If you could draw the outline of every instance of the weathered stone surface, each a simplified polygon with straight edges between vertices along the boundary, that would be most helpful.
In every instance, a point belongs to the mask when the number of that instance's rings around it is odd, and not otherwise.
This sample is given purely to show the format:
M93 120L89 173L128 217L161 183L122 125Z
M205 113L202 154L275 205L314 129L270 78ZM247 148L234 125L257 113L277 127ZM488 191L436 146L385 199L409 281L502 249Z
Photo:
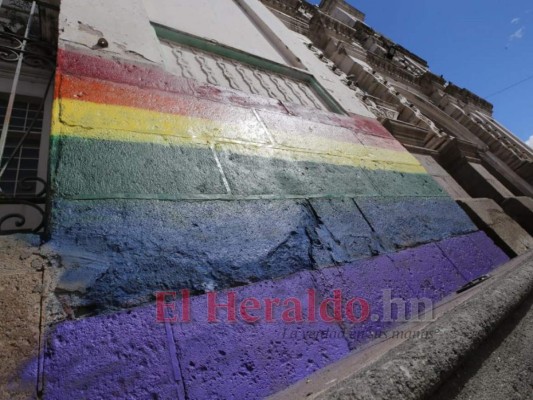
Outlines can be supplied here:
M314 399L357 399L396 398L409 399L432 398L433 392L454 369L458 368L487 337L496 330L509 314L527 299L533 289L533 261L531 253L511 261L513 267L512 272L504 276L499 280L494 280L470 299L453 310L445 314L422 331L425 339L413 338L395 348L369 366L345 378L332 383L320 393L309 393L287 392L290 398L306 397Z
M155 290L188 288L196 292L234 286L286 275L312 267L313 263L310 254L311 243L308 234L313 232L316 221L306 205L299 201L197 202L118 201L63 201L56 203L54 237L50 245L61 254L67 267L60 286L66 290L74 278L76 291L87 291L83 299L83 304L101 307L135 305L151 300ZM89 287L83 287L84 281L75 281L75 270L87 266L92 276L84 282Z
M44 391L46 399L110 399L179 399L179 386L175 379L164 324L155 322L155 307L148 307L126 312L63 323L54 328L49 335L45 359L45 374Z
M424 167L429 174L434 177L437 176L450 176L448 172L437 162L433 156L424 154L412 154Z
M509 253L515 255L520 255L525 253L533 248L533 239L521 226L508 216L498 204L494 200L488 199L464 199L458 202L479 227L489 233L496 242L499 245Z
M388 256L382 256L339 267L329 268L313 272L319 292L323 298L332 298L334 290L341 290L342 295L345 303L353 298L361 298L369 304L369 318L362 322L354 323L344 318L340 325L349 344L350 350L354 350L375 338L379 338L381 333L385 332L393 326L398 316L396 309L392 310L391 316L387 315L388 321L384 321L384 307L383 300L384 290L390 290L391 298L396 298L405 301L413 296L409 283L410 278L409 274L401 273ZM361 307L356 306L356 316L361 316Z
M502 207L509 216L510 216L517 222L531 235L533 235L533 198L529 197L512 197L507 199L502 203Z
M473 196L478 197L485 197L493 199L498 203L502 202L505 198L512 197L513 194L495 177L481 164L472 162L465 162L455 175L458 180L468 191Z
M154 290L189 288L195 292L235 286L271 278L282 277L298 271L353 261L383 252L431 241L436 241L473 229L473 225L459 208L449 199L382 199L357 199L364 216L352 200L312 200L313 207L306 201L289 200L175 202L110 200L106 201L60 201L56 203L54 237L49 246L60 254L64 268L57 289L75 294L72 306L88 306L102 308L139 305L152 299ZM407 218L403 208L416 217Z
M334 263L346 263L357 259L370 257L377 254L382 251L381 247L370 227L352 199L314 199L309 201L321 224L317 233L320 239L322 250L327 253L328 259L323 260L319 263L322 267Z
M432 400L475 400L498 399L528 399L532 397L533 383L533 338L533 296L530 296L520 307L509 316L499 329L477 348L474 357L469 357L464 364L455 370L450 378L442 384L440 388L430 396Z
M263 398L287 386L346 355L349 350L338 326L321 322L291 324L282 321L282 312L288 308L282 304L274 307L273 322L265 322L265 309L248 312L261 318L257 323L247 323L240 318L239 307L242 300L252 297L262 302L268 298L285 300L293 297L301 301L304 320L309 318L308 290L315 288L313 279L307 271L282 281L268 281L239 288L235 291L238 321L231 323L226 320L224 310L217 313L220 323L208 323L207 295L193 297L191 301L191 322L173 325L167 333L164 324L155 322L155 305L116 314L89 318L60 324L49 333L45 363L45 397L52 399L93 398L141 399L150 398L171 399L184 399L184 389L189 399L224 398L230 399ZM226 292L218 292L217 303L227 302Z
M54 184L56 188L56 194L63 197L88 198L128 197L139 198L147 197L151 198L164 197L176 198L207 194L226 194L222 178L211 150L207 147L180 146L169 143L147 143L101 140L72 137L53 137L55 151Z
M37 364L29 361L39 353L39 338L41 319L41 302L46 294L45 269L48 265L48 258L39 251L39 237L34 235L0 236L0 371L0 399L24 399L35 398L37 383Z
M283 301L290 298L298 299L303 306L303 317L307 321L309 314L309 305L307 291L315 288L314 282L309 272L301 272L296 275L282 280L264 282L236 289L237 307L244 298L253 297L262 302L266 299L281 299L282 307L274 307L273 316L274 323L264 322L265 308L260 311L250 311L251 315L262 316L261 320L253 324L244 322L240 319L233 323L227 323L225 311L218 312L219 323L207 323L207 296L200 296L192 299L191 311L194 321L173 326L187 394L191 400L222 398L227 399L261 399L284 388L315 371L345 356L349 350L338 325L321 322L288 323L282 321L282 312L288 308L283 306ZM217 303L227 303L227 295L223 292L217 294Z
M216 310L217 322L209 322L208 294L191 297L190 322L183 321L182 300L178 298L176 312L167 313L167 317L178 316L178 323L167 326L155 323L156 305L115 314L88 318L59 324L49 335L46 357L46 394L52 398L78 398L82 395L92 398L104 397L105 389L116 398L184 398L183 392L191 399L220 398L237 399L262 398L281 390L339 359L395 326L401 316L397 308L399 301L406 301L406 317L412 316L411 308L425 297L435 303L467 282L436 244L431 244L341 266L313 271L300 271L284 279L270 280L216 292L215 304L228 304L231 292L235 295L235 322L228 321L228 311L223 305ZM341 321L323 322L319 304L325 299L332 298L336 289L342 290ZM346 311L347 302L356 296L369 302L371 316L377 316L359 324L351 322ZM246 322L241 309L244 299L253 298L259 302L258 309L248 308L247 313L259 320ZM391 307L390 321L386 316L384 291L388 289L395 305ZM298 301L301 305L301 322L292 322L298 315L296 311L287 312ZM269 323L266 300L279 299L279 305L273 304ZM361 316L360 306L354 305L355 317ZM335 317L331 302L328 307L328 316ZM309 298L309 290L314 290L315 298ZM471 262L458 257L457 262ZM127 368L132 365L141 367Z
M371 332L383 332L391 328L394 324L383 321L384 303L384 290L390 290L390 298L406 302L405 316L409 318L416 310L417 303L427 298L433 305L468 282L491 271L501 264L509 259L482 231L467 235L444 240L434 245L425 245L415 248L346 265L313 272L319 291L323 297L331 296L334 289L341 289L345 298L361 297L369 303L371 310L371 318L363 323L351 326L345 319L341 325L352 350L373 338ZM398 310L396 304L391 309L391 322L398 322Z
M371 182L377 190L379 195L387 197L390 196L418 196L425 197L436 196L447 197L446 193L429 174L413 174L401 172L389 171L368 170L367 173Z
M399 248L411 247L421 243L441 240L450 237L475 231L476 227L454 201L448 198L407 198L398 197L394 198L357 198L356 202L374 230L385 248L392 251Z
M434 180L455 200L466 198L470 197L457 183L451 176L433 176Z
M430 244L389 255L401 275L409 276L408 283L414 298L419 299L428 299L435 303L441 300L446 296L460 288L468 281L461 276L459 272L443 253L439 247L435 244Z
M489 273L496 267L508 261L509 257L488 238L485 233L480 231L472 234L449 239L438 243L439 247L458 270L463 277L469 282L482 276Z
M30 273L42 270L44 263L43 259L39 253L39 237L35 235L13 235L9 236L4 236L0 237L0 247L1 251L0 262L0 276L5 275L26 273Z
M0 398L7 399L26 399L35 396L37 381L37 371L36 364L29 364L30 359L37 356L39 352L39 344L42 273L38 272L33 273L2 275L0 277L0 341ZM19 264L24 264L19 259Z
M494 266L497 266L505 263L509 261L509 257L493 240L489 238L485 232L481 231L472 234L471 239L475 242L477 247L481 248L483 252L491 261Z
M332 164L330 158L316 155L316 161L300 160L294 152L290 152L265 148L245 148L233 145L221 145L216 147L220 162L228 180L233 194L242 195L297 195L302 196L325 195L338 196L377 195L376 191L364 170L360 167ZM304 152L303 156L307 157Z
M414 154L417 159L425 168L437 183L455 200L462 198L466 198L470 197L468 194L442 166L430 155Z

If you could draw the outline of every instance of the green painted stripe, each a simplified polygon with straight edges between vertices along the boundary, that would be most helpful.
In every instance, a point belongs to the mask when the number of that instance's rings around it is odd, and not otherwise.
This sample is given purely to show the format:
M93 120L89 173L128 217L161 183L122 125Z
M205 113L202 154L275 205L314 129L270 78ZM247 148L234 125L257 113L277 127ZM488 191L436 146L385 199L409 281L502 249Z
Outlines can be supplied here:
M238 153L231 146L203 147L183 146L175 144L136 143L99 140L65 136L54 136L52 140L51 168L56 196L77 199L116 198L161 199L199 199L286 198L382 196L447 196L428 174L413 174L379 170L371 170L359 167L312 161L291 160ZM225 179L231 191L226 190Z

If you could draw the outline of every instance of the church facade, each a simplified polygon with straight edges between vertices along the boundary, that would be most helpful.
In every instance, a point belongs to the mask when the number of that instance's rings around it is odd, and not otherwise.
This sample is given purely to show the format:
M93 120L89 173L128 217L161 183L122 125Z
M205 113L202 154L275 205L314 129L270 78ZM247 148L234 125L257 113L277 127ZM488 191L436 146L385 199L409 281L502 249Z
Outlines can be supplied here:
M53 284L46 298L49 319L44 324L38 354L27 360L20 382L36 380L44 398L264 399L374 342L420 312L430 310L467 285L513 258L533 250L533 151L492 118L492 105L472 92L456 86L430 71L426 61L364 24L364 14L341 0L324 0L318 7L301 0L128 0L102 1L63 0L58 11L58 45L47 136L49 201L42 252L53 261Z

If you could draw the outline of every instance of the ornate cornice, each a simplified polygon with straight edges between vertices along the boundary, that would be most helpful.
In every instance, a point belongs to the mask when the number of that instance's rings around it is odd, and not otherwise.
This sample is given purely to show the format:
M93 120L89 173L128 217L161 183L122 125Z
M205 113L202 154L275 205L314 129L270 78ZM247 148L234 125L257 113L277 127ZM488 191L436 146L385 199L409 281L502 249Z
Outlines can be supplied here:
M319 11L317 11L312 18L310 22L310 32L318 34L323 34L323 32L333 32L337 38L342 38L349 41L354 40L357 34L356 30Z
M408 72L403 68L386 58L370 52L367 52L366 61L370 64L376 69L387 74L392 77L409 83L415 85L419 85L419 81L418 77Z
M298 10L302 2L299 0L261 0L261 2L270 8L275 9L290 15L294 17L298 17Z
M446 93L456 97L466 103L472 103L484 110L492 114L493 110L493 105L489 102L470 91L464 88L461 88L449 82L445 89Z
M393 119L382 119L381 122L393 135L400 143L411 150L416 153L425 153L438 151L450 138L446 135L438 135L432 130L411 124L406 122Z

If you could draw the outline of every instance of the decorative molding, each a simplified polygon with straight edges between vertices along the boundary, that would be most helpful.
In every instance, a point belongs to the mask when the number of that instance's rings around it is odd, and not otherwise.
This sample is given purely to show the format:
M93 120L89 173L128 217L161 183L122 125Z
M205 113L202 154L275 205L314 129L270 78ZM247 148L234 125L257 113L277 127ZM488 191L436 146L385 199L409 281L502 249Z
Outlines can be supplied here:
M533 153L511 133L491 118L493 107L491 103L468 90L447 82L444 77L433 74L429 69L426 61L372 29L363 22L357 21L351 27L328 15L331 5L338 1L324 0L318 8L303 0L298 8L295 0L287 1L285 5L280 4L281 0L261 0L266 4L276 3L276 7L292 17L308 22L310 43L306 43L308 48L331 69L339 75L339 79L352 90L365 106L385 124L395 131L395 136L405 145L414 151L434 151L446 146L450 154L455 151L459 157L480 162L479 152L499 158L510 169L505 173L514 175L508 179L515 180L521 177L531 183L533 174ZM400 93L402 87L427 103L416 105ZM355 44L359 51L350 50ZM396 50L388 55L389 48ZM353 59L360 59L360 64ZM342 66L343 73L337 66Z
M318 82L315 77L301 70L290 67L217 43L191 35L154 23L153 25L159 38L172 49L174 56L179 55L178 68L184 77L194 76L195 79L216 85L228 87L250 93L259 94L263 93L282 102L292 102L304 106L310 106L306 99L310 99L314 108L342 114L347 114L339 103ZM192 60L200 66L201 74L194 72ZM242 84L237 77L242 77ZM188 66L189 72L184 71Z
M451 95L460 99L466 103L472 103L484 110L492 114L493 110L493 105L489 102L470 91L464 88L461 88L449 82L445 89L446 93Z
M374 53L368 52L366 58L367 61L375 68L381 71L386 73L392 77L399 79L401 81L405 81L411 84L418 86L420 82L418 78L424 74L424 70L417 69L416 72L410 72L388 59L380 56Z
M381 119L382 124L391 132L396 139L405 146L408 146L419 149L425 149L433 151L439 151L450 138L447 136L439 136L429 129L418 126L398 120L388 119ZM417 153L421 153L424 151L416 151Z

